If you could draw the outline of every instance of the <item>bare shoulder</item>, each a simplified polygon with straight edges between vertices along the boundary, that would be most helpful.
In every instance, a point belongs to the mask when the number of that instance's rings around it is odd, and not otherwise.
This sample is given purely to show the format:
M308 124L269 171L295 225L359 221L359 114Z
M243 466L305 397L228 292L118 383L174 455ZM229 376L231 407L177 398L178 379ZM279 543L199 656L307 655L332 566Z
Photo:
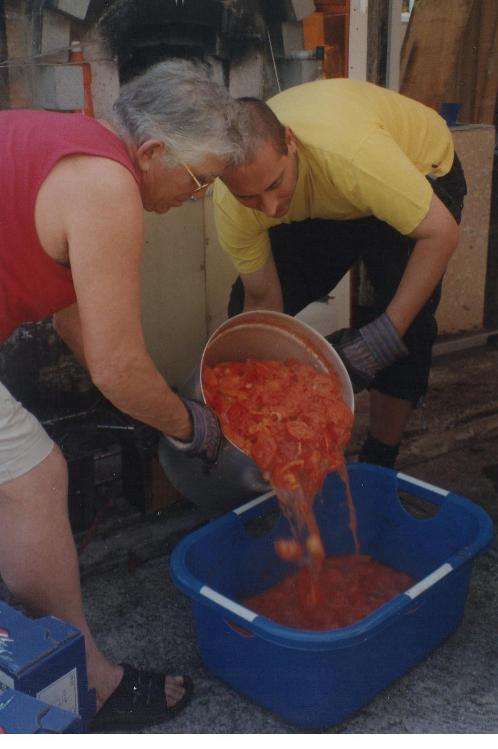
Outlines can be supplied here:
M50 173L38 193L35 210L35 221L39 239L47 254L61 262L68 262L69 236L91 234L100 242L117 229L136 237L135 241L139 242L143 223L143 207L138 186L131 172L123 165L113 160L101 157L75 155L61 160Z
M60 161L46 180L51 182L51 189L65 195L78 196L83 203L89 200L95 202L105 195L107 201L112 201L114 195L121 200L127 197L131 200L135 201L140 199L138 186L130 170L120 163L112 159L98 156L74 155Z

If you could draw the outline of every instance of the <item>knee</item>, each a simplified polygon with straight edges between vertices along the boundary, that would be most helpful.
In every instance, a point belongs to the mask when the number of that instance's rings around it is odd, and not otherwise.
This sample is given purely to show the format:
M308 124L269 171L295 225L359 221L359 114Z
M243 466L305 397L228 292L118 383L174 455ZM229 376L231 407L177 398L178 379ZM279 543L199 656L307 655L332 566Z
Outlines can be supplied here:
M399 451L401 445L389 445L380 441L369 433L361 449L358 459L358 461L389 468L394 468Z
M68 477L68 471L66 459L58 446L55 443L52 451L46 460L47 464L44 468L45 468L47 472L54 490L54 494L63 494L67 501Z

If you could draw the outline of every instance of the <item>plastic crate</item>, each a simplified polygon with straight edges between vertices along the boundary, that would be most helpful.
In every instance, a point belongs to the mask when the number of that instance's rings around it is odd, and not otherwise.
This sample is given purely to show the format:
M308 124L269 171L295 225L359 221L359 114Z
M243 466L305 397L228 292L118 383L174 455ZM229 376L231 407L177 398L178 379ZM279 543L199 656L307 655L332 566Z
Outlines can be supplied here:
M82 733L83 729L81 719L73 713L54 707L23 693L11 689L7 689L0 693L0 734L13 734Z
M418 582L352 626L319 633L284 627L246 608L241 601L265 590L295 570L295 566L276 557L273 544L276 538L290 534L287 521L279 512L275 497L270 493L248 503L184 538L175 549L170 563L173 580L192 600L199 647L206 668L237 690L296 726L319 729L337 724L369 702L373 696L420 661L455 630L463 615L474 557L488 545L492 536L492 523L485 511L465 498L388 469L359 463L348 466L352 493L356 506L361 552L410 575ZM335 473L327 478L321 495L314 504L327 555L354 552L343 485ZM399 501L399 490L435 505L435 516L417 520Z

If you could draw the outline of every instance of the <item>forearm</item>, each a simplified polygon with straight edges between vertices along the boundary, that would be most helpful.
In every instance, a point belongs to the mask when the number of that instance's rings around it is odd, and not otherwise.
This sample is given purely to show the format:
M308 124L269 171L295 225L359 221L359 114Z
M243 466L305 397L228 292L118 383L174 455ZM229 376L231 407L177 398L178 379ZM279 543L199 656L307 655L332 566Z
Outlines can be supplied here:
M108 357L103 367L90 368L90 373L95 384L107 399L120 410L170 436L186 441L190 439L192 428L190 418L183 402L171 389L163 378L146 352L139 352L134 357L127 353L118 360L114 357Z
M430 297L443 275L456 246L456 241L448 240L444 242L438 241L433 238L424 238L417 241L398 288L386 311L388 315L400 336L404 335L416 316Z
M283 299L281 286L275 264L272 256L270 256L264 266L260 269L250 274L244 275L240 275L244 285L244 311L261 310L283 311Z
M277 293L270 293L262 295L254 295L247 292L246 289L244 301L244 312L255 310L269 310L281 312L283 311L283 302L281 294Z
M173 392L157 369L145 348L139 347L133 352L128 345L121 352L112 354L108 351L86 355L78 307L76 304L59 312L54 315L54 326L60 336L70 348L80 363L88 369L94 383L108 400L119 409L136 419L160 430L165 433L182 440L189 440L191 433L191 422L186 409L180 398Z

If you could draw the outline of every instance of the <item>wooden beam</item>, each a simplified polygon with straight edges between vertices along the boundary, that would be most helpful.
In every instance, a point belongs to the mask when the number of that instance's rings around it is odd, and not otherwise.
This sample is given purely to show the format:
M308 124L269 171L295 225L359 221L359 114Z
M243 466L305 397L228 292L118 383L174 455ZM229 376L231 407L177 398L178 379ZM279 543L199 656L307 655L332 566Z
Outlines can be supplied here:
M348 67L348 77L352 79L367 80L367 58L368 36L368 0L351 0L350 5L349 24Z
M369 0L368 11L368 31L367 54L367 80L381 86L385 86L387 79L387 47L389 15L389 0Z
M388 88L398 91L400 84L400 64L401 50L403 38L402 36L403 28L401 22L402 3L401 0L389 0L389 7L388 40L387 49L387 77L386 84Z
M10 104L9 89L9 84L8 67L0 67L0 109L8 108ZM5 13L5 9L3 0L0 0L0 63L8 58Z

